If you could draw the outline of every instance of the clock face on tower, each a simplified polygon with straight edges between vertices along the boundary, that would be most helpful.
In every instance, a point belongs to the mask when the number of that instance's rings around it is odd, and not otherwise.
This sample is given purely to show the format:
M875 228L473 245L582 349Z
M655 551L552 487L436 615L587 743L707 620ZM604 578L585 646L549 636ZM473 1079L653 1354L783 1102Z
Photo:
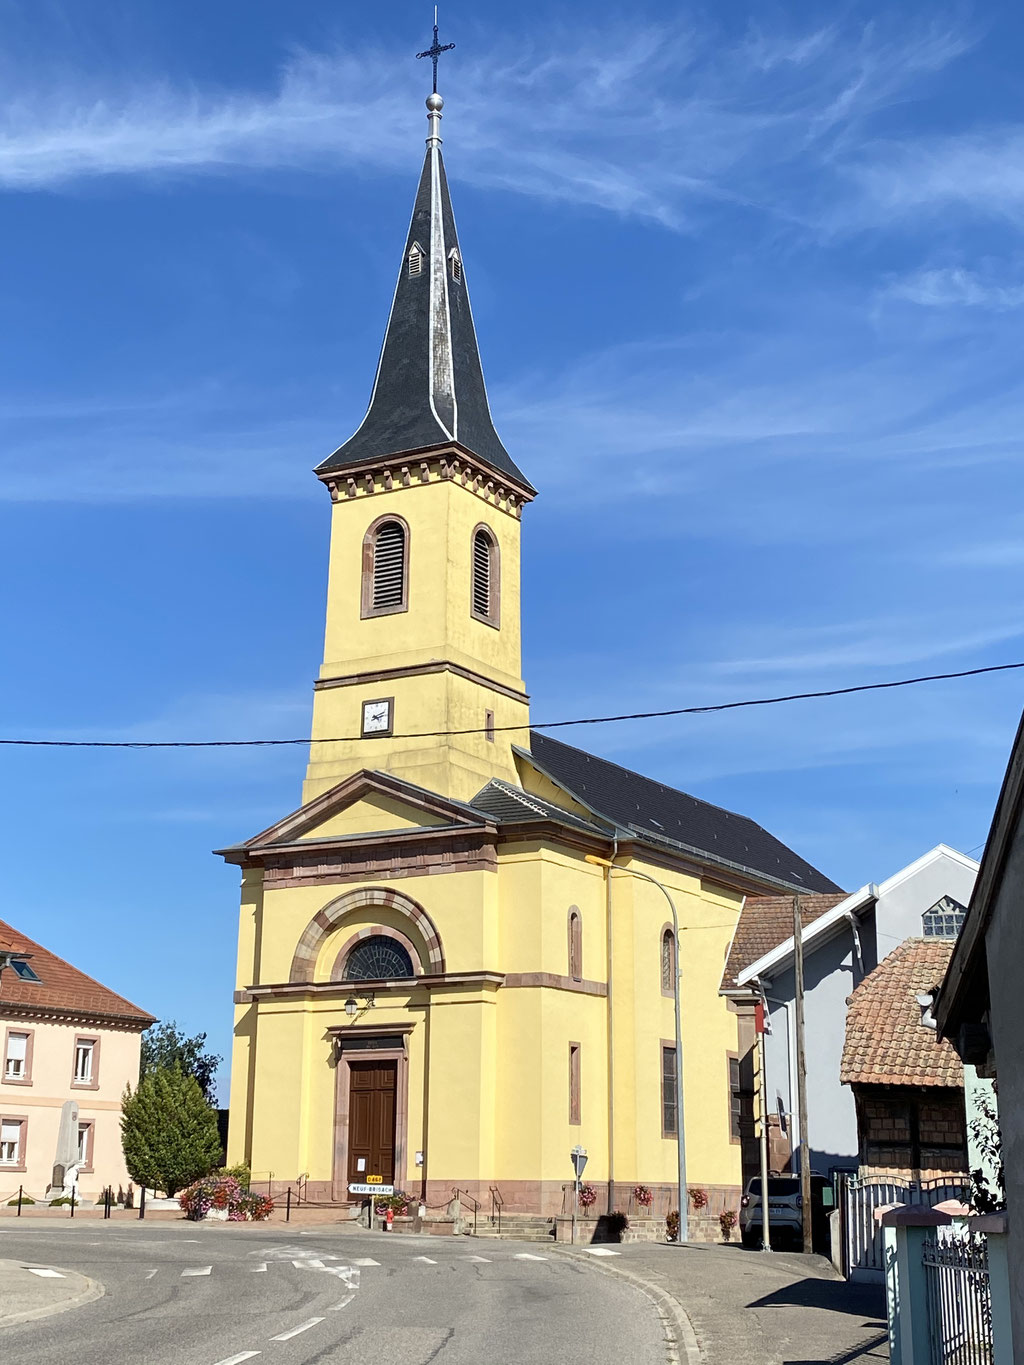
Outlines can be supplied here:
M362 706L362 737L379 736L387 736L392 733L393 725L393 698L386 698L377 700L365 701Z

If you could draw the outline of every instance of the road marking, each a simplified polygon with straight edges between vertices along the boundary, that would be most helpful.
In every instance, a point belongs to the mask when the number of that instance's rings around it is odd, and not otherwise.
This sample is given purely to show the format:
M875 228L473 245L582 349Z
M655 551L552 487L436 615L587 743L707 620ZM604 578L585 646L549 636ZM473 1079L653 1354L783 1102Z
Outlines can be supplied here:
M271 1340L279 1342L284 1342L311 1328L324 1321L323 1317L315 1317L302 1324L290 1330L272 1337Z
M430 1265L436 1265L437 1261L425 1256L418 1256L414 1258L418 1262Z
M547 1257L535 1255L530 1253L515 1253L515 1259L521 1259L533 1261L546 1261Z
M211 1274L212 1270L212 1266L204 1267L187 1267L181 1271L181 1276L207 1276Z
M353 1265L361 1267L375 1267L380 1265L380 1262L371 1258L354 1258Z
M267 1263L264 1262L250 1268L252 1273L267 1272Z
M216 1365L241 1365L241 1363L259 1355L260 1351L245 1351L224 1359L216 1363Z
M145 1274L147 1279L150 1279L159 1273L159 1268L148 1270Z
M477 1263L491 1263L489 1258L487 1258L477 1255L471 1255L460 1257L461 1259Z
M61 1273L49 1268L41 1268L25 1267L31 1273L40 1277L51 1278L65 1278Z
M302 1259L292 1261L292 1265L296 1268L303 1269L316 1269L321 1270L326 1268L323 1261L318 1259Z
M622 1253L601 1247L585 1247L584 1250L589 1254L596 1256L616 1256Z
M352 1300L355 1296L355 1291L353 1290L347 1294L344 1298L337 1303L331 1306L329 1311L338 1311L344 1309Z

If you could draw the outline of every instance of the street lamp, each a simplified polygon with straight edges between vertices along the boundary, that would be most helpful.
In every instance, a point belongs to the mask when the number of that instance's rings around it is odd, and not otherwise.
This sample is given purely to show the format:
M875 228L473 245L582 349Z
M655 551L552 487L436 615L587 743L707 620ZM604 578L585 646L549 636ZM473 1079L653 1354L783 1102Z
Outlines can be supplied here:
M682 1046L680 993L681 973L681 961L678 918L675 903L667 888L660 882L647 874L628 867L622 867L609 860L593 855L585 855L585 862L610 870L616 870L648 882L658 888L664 895L670 908L673 927L674 973L673 987L675 1035L675 1097L677 1140L677 1172L679 1220L678 1243L688 1240L688 1213L687 1208Z

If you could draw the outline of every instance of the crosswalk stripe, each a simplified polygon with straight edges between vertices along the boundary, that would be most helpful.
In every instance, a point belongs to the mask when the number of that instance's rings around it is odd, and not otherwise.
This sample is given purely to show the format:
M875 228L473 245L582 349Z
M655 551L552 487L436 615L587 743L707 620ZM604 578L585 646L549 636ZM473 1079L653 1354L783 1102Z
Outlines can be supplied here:
M547 1257L535 1255L530 1253L515 1253L515 1259L521 1259L533 1261L546 1261Z
M616 1256L622 1254L613 1250L601 1247L587 1247L583 1249L593 1256Z
M204 1267L186 1267L181 1272L181 1277L190 1276L207 1276L211 1274L212 1270L212 1266Z
M425 1256L419 1256L413 1259L419 1262L430 1265L436 1265L437 1261Z
M60 1272L49 1268L39 1268L27 1267L31 1273L37 1276L47 1278L65 1278Z
M294 1328L279 1334L272 1337L271 1340L281 1342L286 1341L311 1328L324 1321L324 1317L315 1317Z
M353 1258L353 1266L364 1267L375 1267L380 1265L380 1262L371 1258Z
M477 1255L470 1255L468 1256L464 1256L459 1259L461 1259L476 1263L491 1263L489 1258L487 1258Z

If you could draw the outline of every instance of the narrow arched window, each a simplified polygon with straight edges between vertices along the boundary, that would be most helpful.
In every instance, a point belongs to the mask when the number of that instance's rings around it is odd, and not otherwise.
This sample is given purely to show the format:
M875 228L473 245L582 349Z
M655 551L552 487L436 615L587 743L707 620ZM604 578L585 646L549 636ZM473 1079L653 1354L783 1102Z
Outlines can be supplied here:
M675 945L674 937L671 929L666 928L663 932L661 942L661 989L664 994L674 995L675 987L676 964Z
M581 917L577 909L573 907L570 912L568 926L568 955L569 977L574 981L581 981L583 976L582 951L582 924Z
M471 609L473 617L497 628L499 624L500 602L499 554L497 542L492 532L486 526L478 526L473 533L472 550Z
M389 516L381 518L371 526L364 537L363 548L361 609L362 617L393 613L408 610L408 528L401 518Z

